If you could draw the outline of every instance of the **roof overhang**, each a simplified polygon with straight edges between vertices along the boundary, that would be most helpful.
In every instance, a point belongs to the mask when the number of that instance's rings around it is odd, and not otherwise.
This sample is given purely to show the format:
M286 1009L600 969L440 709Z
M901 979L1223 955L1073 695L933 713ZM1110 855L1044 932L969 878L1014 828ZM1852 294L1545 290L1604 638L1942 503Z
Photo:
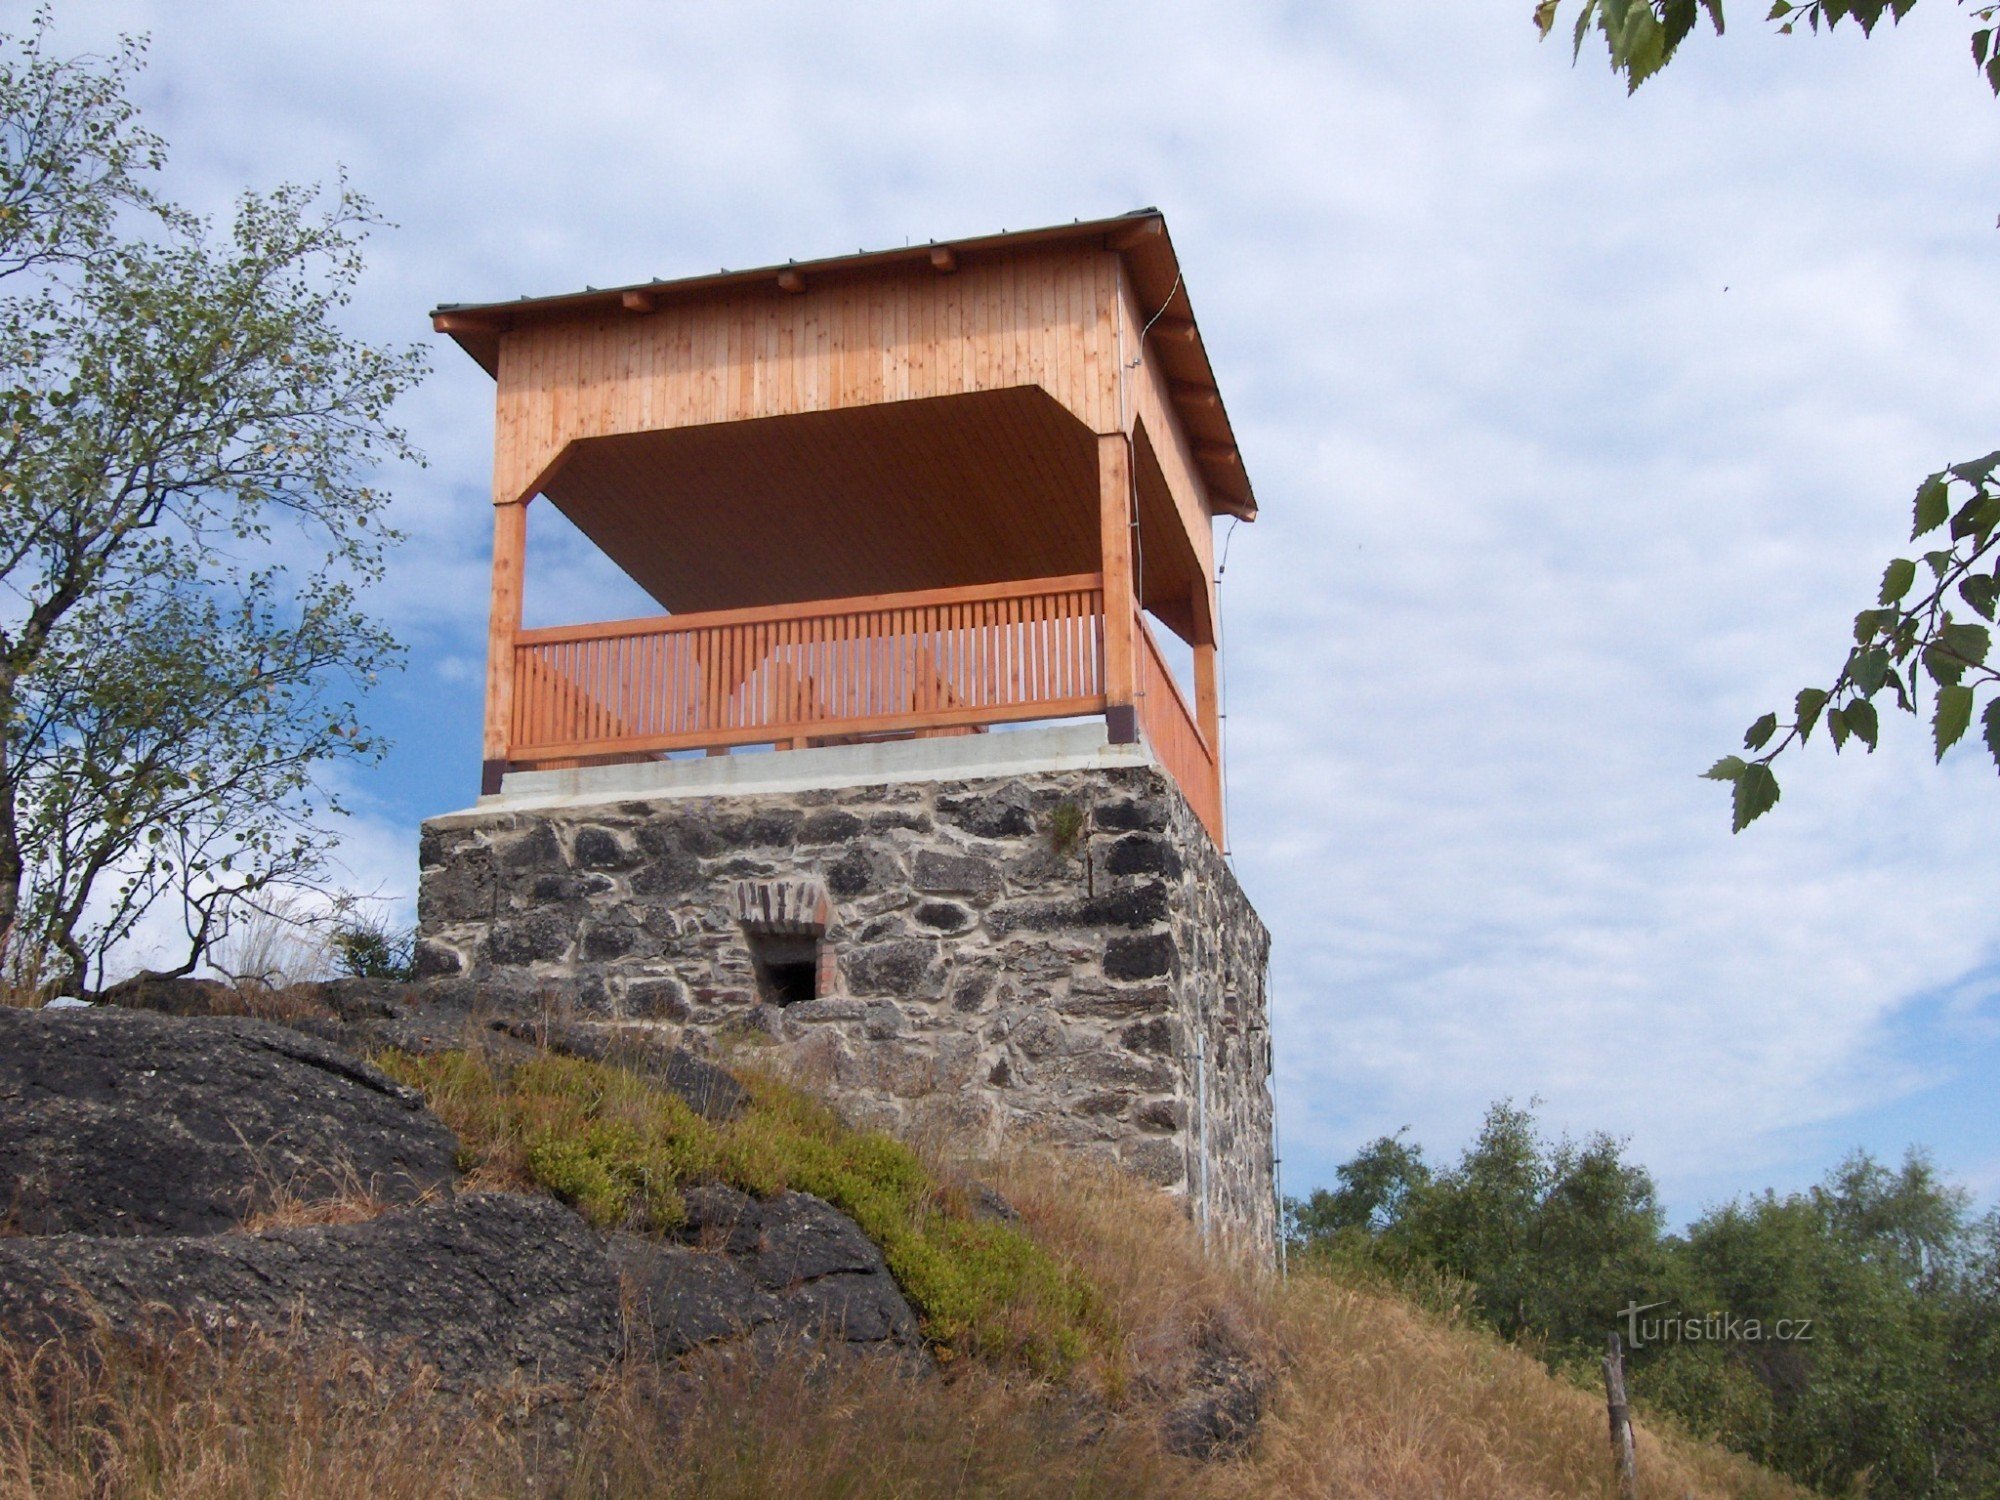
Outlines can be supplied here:
M1192 441L1216 508L1246 520L1256 517L1256 503L1162 213L1149 207L1117 217L735 271L498 302L441 304L431 312L434 329L450 336L491 375L498 376L500 334L536 323L624 310L642 314L676 301L708 298L737 289L775 284L790 292L816 284L857 279L924 266L948 272L963 262L1000 258L1043 247L1090 244L1122 255L1135 297L1156 330L1149 351L1166 374L1177 413Z

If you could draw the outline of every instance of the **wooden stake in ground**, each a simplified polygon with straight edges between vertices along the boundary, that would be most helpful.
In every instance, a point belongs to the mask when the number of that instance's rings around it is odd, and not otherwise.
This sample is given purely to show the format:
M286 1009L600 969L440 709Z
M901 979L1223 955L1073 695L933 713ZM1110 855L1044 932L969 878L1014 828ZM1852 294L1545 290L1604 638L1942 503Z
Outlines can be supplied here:
M1609 1334L1608 1351L1602 1362L1605 1380L1611 1444L1621 1500L1637 1500L1635 1450L1623 1373L1622 1346L1619 1334Z

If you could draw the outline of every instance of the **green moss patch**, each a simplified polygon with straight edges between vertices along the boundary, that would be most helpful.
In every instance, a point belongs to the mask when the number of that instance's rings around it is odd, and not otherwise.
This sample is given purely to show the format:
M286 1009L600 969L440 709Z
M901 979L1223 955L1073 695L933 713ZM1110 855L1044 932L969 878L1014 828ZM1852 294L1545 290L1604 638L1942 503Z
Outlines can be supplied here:
M729 1124L714 1124L628 1068L545 1054L504 1070L467 1051L419 1057L392 1051L374 1059L392 1077L419 1090L461 1140L460 1166L468 1171L545 1188L600 1225L671 1231L684 1219L683 1188L716 1180L764 1198L789 1190L815 1194L847 1213L880 1248L891 1271L921 1317L925 1335L942 1357L973 1354L1056 1376L1115 1342L1103 1301L1082 1275L1044 1250L1017 1224L976 1217L963 1190L939 1180L909 1148L883 1134L847 1128L827 1106L782 1082L753 1075L742 1078L751 1106Z

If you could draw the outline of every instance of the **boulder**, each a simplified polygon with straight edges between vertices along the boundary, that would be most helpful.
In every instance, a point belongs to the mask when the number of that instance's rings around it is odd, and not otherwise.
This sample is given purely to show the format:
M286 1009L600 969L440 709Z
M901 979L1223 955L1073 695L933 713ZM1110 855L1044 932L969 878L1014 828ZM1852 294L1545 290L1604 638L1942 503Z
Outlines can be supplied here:
M175 1017L101 1006L92 1010L30 1011L0 1008L0 1213L19 1234L152 1235L210 1234L229 1229L279 1199L324 1200L358 1189L391 1203L412 1202L454 1182L456 1140L414 1093L329 1043L274 1023L239 1017Z
M613 1256L627 1282L631 1346L667 1360L701 1346L766 1331L858 1349L913 1352L921 1347L917 1318L889 1272L879 1250L846 1215L814 1195L790 1192L762 1201L725 1186L709 1185L689 1190L682 1241L665 1243L628 1235L614 1236Z
M358 1341L372 1354L410 1357L435 1367L447 1386L491 1386L518 1377L539 1384L575 1385L608 1367L620 1354L620 1281L598 1237L574 1212L546 1198L482 1193L431 1206L393 1211L366 1223L241 1234L149 1239L71 1235L0 1239L0 1336L29 1343L85 1337L98 1319L115 1336L155 1336L188 1326L228 1338L251 1332Z

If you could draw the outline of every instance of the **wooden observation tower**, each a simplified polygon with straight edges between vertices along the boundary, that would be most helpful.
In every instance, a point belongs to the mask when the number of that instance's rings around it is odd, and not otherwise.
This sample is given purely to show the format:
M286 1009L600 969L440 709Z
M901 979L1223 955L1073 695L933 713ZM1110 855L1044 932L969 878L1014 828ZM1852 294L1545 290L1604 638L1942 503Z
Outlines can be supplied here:
M661 761L758 745L790 750L976 734L1004 724L1100 718L1108 745L1144 745L1219 845L1224 835L1212 522L1257 510L1162 215L1148 209L1113 219L622 288L437 309L433 321L496 379L495 526L482 792L499 795L512 773ZM528 506L543 496L666 611L649 618L524 630L521 611ZM1177 685L1160 631L1191 647L1190 682Z

